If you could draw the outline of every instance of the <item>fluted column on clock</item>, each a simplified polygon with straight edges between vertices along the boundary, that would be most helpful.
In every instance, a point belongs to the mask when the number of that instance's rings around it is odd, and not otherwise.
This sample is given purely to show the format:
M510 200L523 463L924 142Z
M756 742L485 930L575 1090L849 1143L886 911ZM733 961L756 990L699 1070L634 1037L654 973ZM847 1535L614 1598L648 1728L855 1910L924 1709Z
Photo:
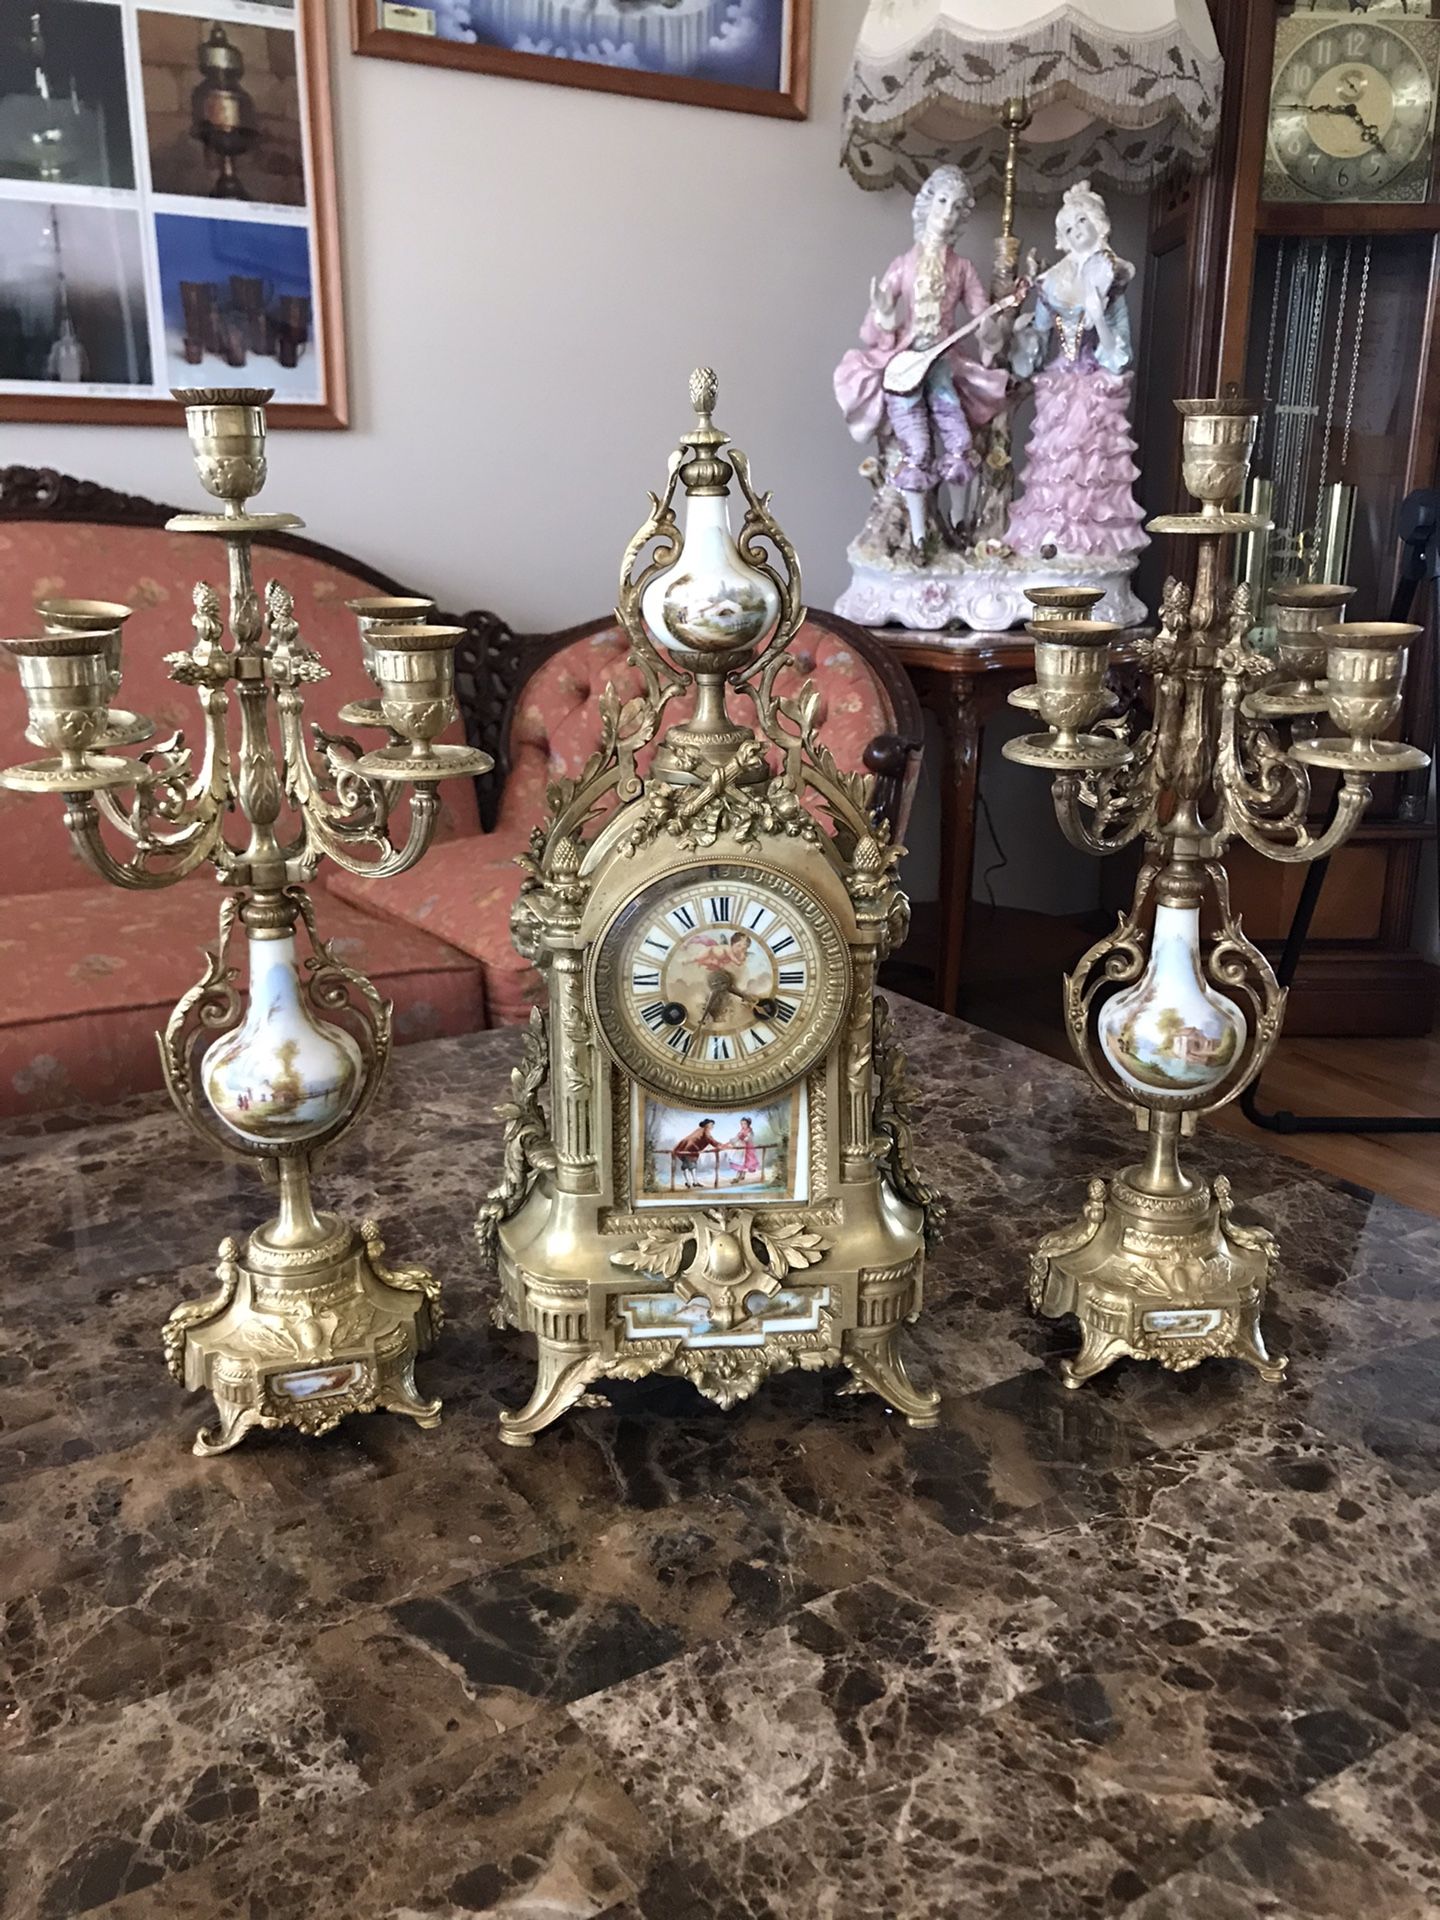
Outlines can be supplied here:
M584 1193L596 1191L594 1091L590 1024L585 1011L583 985L583 956L575 945L553 947L550 972L554 1034L554 1138L561 1190Z
M863 1179L872 1163L874 1134L873 1005L876 986L877 963L874 948L863 944L852 951L855 983L853 1004L847 1030L844 1120L842 1142L843 1167L847 1179Z

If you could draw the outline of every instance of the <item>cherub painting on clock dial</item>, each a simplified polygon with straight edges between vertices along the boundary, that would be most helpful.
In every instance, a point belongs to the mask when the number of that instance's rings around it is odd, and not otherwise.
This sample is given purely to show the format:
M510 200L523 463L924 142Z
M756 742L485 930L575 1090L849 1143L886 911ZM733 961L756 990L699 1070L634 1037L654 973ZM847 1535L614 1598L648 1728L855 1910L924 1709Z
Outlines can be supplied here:
M810 968L797 931L777 903L722 882L716 889L698 889L656 913L636 949L630 984L640 1018L656 1036L674 1034L677 1050L719 1063L763 1051L802 1009Z
M635 1078L673 1098L733 1106L776 1093L799 1078L820 1057L843 1016L849 973L849 954L829 914L805 887L756 863L704 863L654 882L625 906L598 943L594 981L597 1020L604 1039Z

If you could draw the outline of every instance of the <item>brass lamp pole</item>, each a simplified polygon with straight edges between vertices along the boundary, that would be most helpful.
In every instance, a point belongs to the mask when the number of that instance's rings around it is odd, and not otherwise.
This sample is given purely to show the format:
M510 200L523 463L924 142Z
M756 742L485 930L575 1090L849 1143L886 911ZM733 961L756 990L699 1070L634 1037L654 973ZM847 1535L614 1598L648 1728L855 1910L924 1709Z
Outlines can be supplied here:
M980 434L981 478L976 531L977 539L1001 539L1008 524L1014 489L1012 403L1007 403ZM1033 118L1026 102L1021 96L1007 99L1001 116L1007 139L1000 232L996 239L990 292L992 300L1002 300L1012 293L1017 283L1020 245L1015 229L1016 188L1020 137Z

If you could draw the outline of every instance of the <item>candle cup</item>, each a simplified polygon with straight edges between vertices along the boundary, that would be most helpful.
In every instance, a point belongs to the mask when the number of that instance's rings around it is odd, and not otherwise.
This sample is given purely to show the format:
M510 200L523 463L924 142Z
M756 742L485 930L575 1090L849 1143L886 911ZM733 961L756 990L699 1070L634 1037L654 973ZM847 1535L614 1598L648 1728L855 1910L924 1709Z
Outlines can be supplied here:
M201 483L212 496L225 502L227 512L239 515L248 499L262 491L267 477L265 407L274 390L258 388L172 389L175 398L184 406L192 454Z
M1036 627L1066 620L1086 620L1106 594L1103 588L1069 586L1043 586L1024 589L1036 612L1027 629L1033 636ZM1008 696L1008 704L1025 711L1039 711L1039 688L1032 684L1013 690ZM1099 712L1106 713L1115 711L1119 704L1118 695L1105 687Z
M1112 736L1083 732L1109 705L1104 681L1108 670L1110 637L1119 629L1111 622L1055 618L1031 623L1028 629L1035 643L1036 683L1020 692L1030 697L1014 702L1038 713L1052 731L1048 734L1027 735L1005 743L1003 753L1012 760L1057 771L1114 767L1130 760L1131 748Z
M424 624L434 610L434 602L423 597L372 595L346 601L347 609L356 615L363 663L368 677L378 685L374 664L374 648L369 635L374 627L389 624ZM350 701L340 708L338 719L345 725L382 727L386 725L380 699Z
M1281 680L1245 697L1244 712L1255 718L1301 717L1326 712L1327 689L1323 679L1328 647L1320 632L1327 619L1336 620L1357 589L1340 583L1293 583L1273 589L1270 603L1275 625L1275 661Z
M1271 597L1276 629L1276 657L1282 669L1292 676L1297 692L1325 695L1321 677L1325 669L1328 646L1322 632L1330 615L1331 621L1344 617L1340 613L1357 589L1340 583L1294 584L1276 589Z
M1406 743L1377 738L1399 718L1408 647L1424 630L1406 623L1377 621L1330 624L1317 630L1326 645L1327 708L1336 730L1349 737L1345 742L1327 739L1304 742L1292 748L1293 757L1301 763L1343 772L1406 771L1428 766L1429 755Z
M400 737L398 744L364 755L357 764L359 772L378 779L425 781L488 772L494 764L489 755L465 746L439 743L439 737L454 717L454 648L466 632L465 628L418 623L377 623L369 632L384 724Z
M21 791L83 792L134 781L140 772L133 762L92 752L107 722L110 679L105 632L66 632L0 642L16 658L30 716L25 736L55 756L0 771L0 784Z
M35 612L41 620L46 634L92 633L104 639L106 663L110 673L110 696L118 694L122 678L121 629L134 610L121 603L87 599L49 598L35 603ZM156 729L151 718L109 704L107 722L95 744L100 750L136 744L150 738ZM27 737L38 745L45 744L27 727Z
M1105 595L1105 588L1077 586L1039 586L1025 589L1025 596L1035 609L1034 623L1046 623L1057 620L1088 618Z
M1238 498L1245 488L1261 409L1256 403L1233 394L1201 399L1178 399L1173 403L1182 416L1182 469L1185 487L1201 503L1203 518L1220 518L1228 503Z

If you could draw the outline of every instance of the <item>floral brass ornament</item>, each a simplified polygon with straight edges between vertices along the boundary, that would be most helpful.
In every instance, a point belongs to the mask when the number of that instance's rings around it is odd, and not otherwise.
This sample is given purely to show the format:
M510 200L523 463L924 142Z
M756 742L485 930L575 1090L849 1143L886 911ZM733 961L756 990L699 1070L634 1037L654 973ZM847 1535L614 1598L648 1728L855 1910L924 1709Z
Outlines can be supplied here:
M1131 905L1064 980L1064 1014L1074 1050L1101 1093L1132 1110L1145 1143L1142 1160L1112 1179L1093 1179L1079 1220L1041 1239L1030 1268L1029 1301L1042 1314L1078 1318L1083 1344L1061 1373L1072 1388L1127 1355L1179 1371L1216 1356L1242 1359L1273 1383L1288 1363L1269 1351L1259 1324L1278 1247L1266 1229L1236 1223L1227 1179L1202 1180L1181 1168L1178 1146L1200 1115L1234 1101L1260 1073L1281 1031L1286 994L1233 911L1222 851L1236 837L1268 859L1293 865L1327 857L1351 835L1369 803L1374 773L1427 765L1423 752L1381 736L1397 715L1407 646L1421 629L1377 622L1332 624L1353 590L1334 582L1279 589L1288 653L1273 660L1249 644L1254 617L1248 589L1221 576L1222 541L1269 524L1233 504L1244 488L1259 408L1230 391L1212 400L1181 400L1183 473L1201 511L1153 519L1149 530L1196 541L1193 585L1171 578L1162 593L1160 630L1137 650L1151 684L1151 718L1138 728L1109 715L1105 685L1110 627L1071 621L1034 623L1038 683L1012 697L1051 729L1006 742L1006 757L1049 771L1058 822L1074 846L1101 855L1138 841L1145 846ZM1341 774L1333 820L1318 834L1309 828L1312 765ZM1213 930L1201 935L1201 908L1208 908ZM1057 644L1073 640L1061 671ZM1363 676L1365 698L1346 697ZM1337 734L1318 733L1327 714Z
M165 1361L176 1381L212 1394L218 1419L195 1439L196 1453L224 1452L255 1427L325 1433L347 1414L386 1407L433 1427L441 1406L418 1393L413 1369L441 1326L438 1284L423 1266L386 1266L379 1226L315 1211L310 1181L315 1158L351 1130L371 1105L390 1055L392 1009L366 977L344 964L320 934L308 886L324 858L371 878L405 872L427 851L438 820L437 780L487 771L487 756L434 740L446 723L456 629L382 626L372 632L387 745L374 752L317 727L318 762L305 735L304 697L328 672L302 638L291 592L274 580L259 594L251 569L254 536L299 528L296 515L253 511L250 498L266 480L264 389L180 391L197 472L218 511L176 515L168 530L224 542L228 580L228 635L220 594L206 581L194 587L191 648L166 656L173 681L196 692L203 726L199 762L180 734L124 759L109 749L147 737L153 726L108 704L119 683L119 632L130 610L103 602L44 602L45 639L3 643L18 656L39 744L55 748L54 758L0 773L5 786L62 793L67 827L83 859L108 882L134 891L167 887L207 864L227 890L203 974L175 1006L158 1041L168 1091L185 1121L211 1148L260 1162L279 1191L276 1217L243 1238L224 1237L211 1297L176 1307L162 1332ZM407 831L398 843L389 828L399 787L410 789ZM230 954L238 922L249 952L244 969ZM228 839L226 824L240 820L248 838Z
M762 1313L789 1274L821 1264L832 1242L802 1218L769 1219L741 1210L705 1210L692 1213L688 1220L655 1225L631 1247L611 1252L611 1262L646 1276L672 1282L681 1299L702 1298L707 1304L709 1325L725 1333Z
M554 780L526 854L512 933L548 981L548 1016L534 1015L505 1106L505 1169L475 1222L481 1257L499 1268L495 1321L535 1335L538 1373L527 1405L501 1416L501 1439L522 1446L573 1407L593 1404L596 1382L672 1373L727 1408L791 1367L848 1369L852 1390L875 1391L914 1426L935 1424L939 1397L909 1382L897 1343L920 1306L924 1245L939 1208L910 1159L910 1094L893 1025L874 1049L874 970L909 921L888 829L874 814L874 780L841 770L818 735L819 693L781 678L800 666L789 645L804 618L798 562L742 454L714 424L716 379L701 368L690 387L696 417L623 560L618 610L642 690L624 701L612 686L600 699L601 742L577 777ZM759 1187L706 1208L687 1174L670 1195L635 1192L631 1108L694 1131L666 1143L671 1170L715 1149L713 1111L746 1143L751 1109L798 1088L805 1093L805 1187L769 1196ZM692 715L664 729L671 703L693 693ZM754 726L731 711L736 693L750 696ZM744 507L739 532L730 531L730 499Z

